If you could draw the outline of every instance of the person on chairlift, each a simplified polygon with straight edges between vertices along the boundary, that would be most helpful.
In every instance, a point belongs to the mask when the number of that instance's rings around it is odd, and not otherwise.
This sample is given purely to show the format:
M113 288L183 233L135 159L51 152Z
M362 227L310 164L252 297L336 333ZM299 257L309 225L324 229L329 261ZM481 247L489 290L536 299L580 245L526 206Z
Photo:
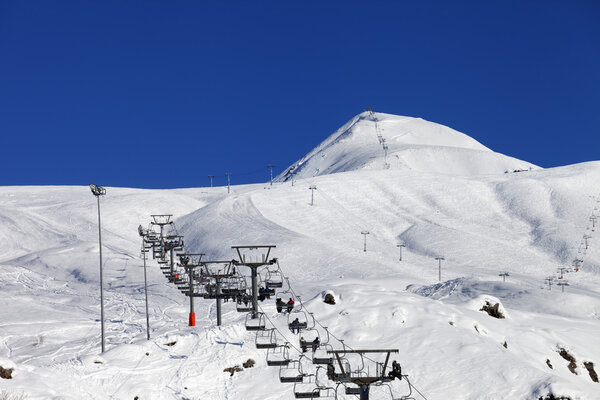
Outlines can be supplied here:
M396 378L401 379L402 375L401 374L401 368L400 364L396 361L394 360L392 363L392 370L388 373L388 377L392 379L393 380Z
M318 337L317 337L313 340L312 345L312 349L313 353L315 352L318 347L320 343L320 341Z
M287 309L288 313L291 312L294 307L294 301L291 297L287 303Z
M299 333L300 330L299 325L299 320L297 317L295 320L294 319L290 325L290 329L292 332L293 333Z
M283 308L284 302L280 299L282 298L277 298L276 301L276 308L278 313L281 313Z
M307 344L304 338L302 336L300 339L300 346L302 350L303 353L307 352Z

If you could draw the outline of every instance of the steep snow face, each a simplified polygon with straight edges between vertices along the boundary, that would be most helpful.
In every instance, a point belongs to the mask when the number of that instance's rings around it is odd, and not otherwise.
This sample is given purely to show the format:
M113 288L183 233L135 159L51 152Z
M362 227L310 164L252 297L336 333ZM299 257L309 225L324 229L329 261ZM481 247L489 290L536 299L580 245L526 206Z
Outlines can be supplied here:
M318 146L279 175L276 180L283 181L297 179L362 169L373 170L389 169L464 175L496 174L514 170L539 169L535 165L494 152L470 137L448 127L421 119L366 111L356 116L330 136Z

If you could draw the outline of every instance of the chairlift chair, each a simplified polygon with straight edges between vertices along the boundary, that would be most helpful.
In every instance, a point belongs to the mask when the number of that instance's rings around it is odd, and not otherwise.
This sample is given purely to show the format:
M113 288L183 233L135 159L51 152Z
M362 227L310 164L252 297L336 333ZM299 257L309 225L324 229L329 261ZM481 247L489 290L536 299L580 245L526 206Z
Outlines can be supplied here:
M274 328L266 330L260 330L256 332L255 344L257 349L272 349L278 346L275 332Z
M299 309L295 310L288 314L288 327L293 334L295 330L298 334L300 330L304 330L308 328L308 323L309 319L308 314L304 311ZM314 319L311 327L312 329L314 326ZM298 320L296 323L296 319Z
M320 394L321 388L317 386L315 374L303 374L303 380L294 383L294 392L295 398L308 398L306 399L321 398Z
M281 272L278 270L268 270L265 281L265 284L267 288L282 288L283 286L283 281Z
M299 366L300 360L290 360L289 364L280 366L279 374L279 378L281 383L290 383L303 382L303 374L299 370Z
M350 395L359 395L362 393L362 389L360 387L354 386L346 386L345 389L345 394Z
M286 343L282 345L277 345L276 347L268 349L266 359L268 366L277 366L288 365L290 362L289 351L288 349L289 343Z
M242 302L236 303L236 311L239 312L248 312L253 311L253 306L251 297L247 294L246 293L247 299L247 303Z
M265 321L266 319L264 314L259 312L256 319L255 317L253 320L251 313L247 314L245 322L246 330L250 331L254 331L265 330L265 325L266 327Z
M326 352L329 350L333 350L332 346L328 344L323 344L321 343L313 353L312 358L312 363L319 365L324 365L333 364L334 360L333 355Z

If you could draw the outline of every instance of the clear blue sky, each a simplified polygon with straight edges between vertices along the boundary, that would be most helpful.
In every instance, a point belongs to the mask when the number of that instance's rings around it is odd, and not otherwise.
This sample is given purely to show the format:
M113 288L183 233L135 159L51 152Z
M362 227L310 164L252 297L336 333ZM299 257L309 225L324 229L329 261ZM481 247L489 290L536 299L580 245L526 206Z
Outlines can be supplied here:
M225 171L233 173L232 184L267 181L267 164L278 165L277 172L297 160L353 116L371 105L375 111L420 117L449 126L467 134L496 151L547 167L600 159L600 2L596 0L484 1L122 1L46 1L0 0L0 132L4 151L0 161L0 185L47 184L86 184L91 181L102 185L156 188L207 186L209 173L217 176L216 184L225 184Z

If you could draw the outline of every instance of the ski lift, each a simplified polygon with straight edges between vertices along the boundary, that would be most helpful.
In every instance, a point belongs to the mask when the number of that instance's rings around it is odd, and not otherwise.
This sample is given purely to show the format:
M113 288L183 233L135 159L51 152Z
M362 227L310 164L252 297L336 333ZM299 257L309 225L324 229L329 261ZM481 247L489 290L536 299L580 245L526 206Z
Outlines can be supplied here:
M323 344L321 343L316 349L313 353L312 358L312 362L317 365L326 365L333 364L334 360L332 354L328 354L327 352L333 349L331 345L327 344Z
M317 385L316 380L316 374L302 374L302 381L298 381L294 383L294 392L295 398L306 398L310 399L322 397L320 395L321 388Z
M236 311L239 312L248 312L253 311L252 299L251 298L248 293L247 294L246 292L236 297Z
M272 349L277 347L277 341L275 332L274 328L266 330L258 331L256 333L255 344L257 349Z
M309 326L308 321L309 323L309 318L306 312L300 309L294 310L288 314L288 327L292 333L298 333L302 330L306 330ZM314 328L314 316L313 320L311 328Z
M279 374L279 378L281 383L290 383L303 382L303 374L299 371L300 360L290 360L289 364L280 366Z
M267 273L265 281L266 288L282 288L283 286L283 282L282 275L281 271L277 270L268 270Z
M266 319L264 314L259 312L257 316L257 318L252 319L252 314L250 313L246 316L245 327L246 325L246 330L250 331L254 331L265 330L265 319Z
M289 352L288 347L289 349L289 343L287 342L282 345L278 345L275 347L267 350L266 360L268 366L277 366L288 365L290 362Z
M362 389L360 387L354 386L346 386L345 389L345 394L350 395L359 395L362 393Z

